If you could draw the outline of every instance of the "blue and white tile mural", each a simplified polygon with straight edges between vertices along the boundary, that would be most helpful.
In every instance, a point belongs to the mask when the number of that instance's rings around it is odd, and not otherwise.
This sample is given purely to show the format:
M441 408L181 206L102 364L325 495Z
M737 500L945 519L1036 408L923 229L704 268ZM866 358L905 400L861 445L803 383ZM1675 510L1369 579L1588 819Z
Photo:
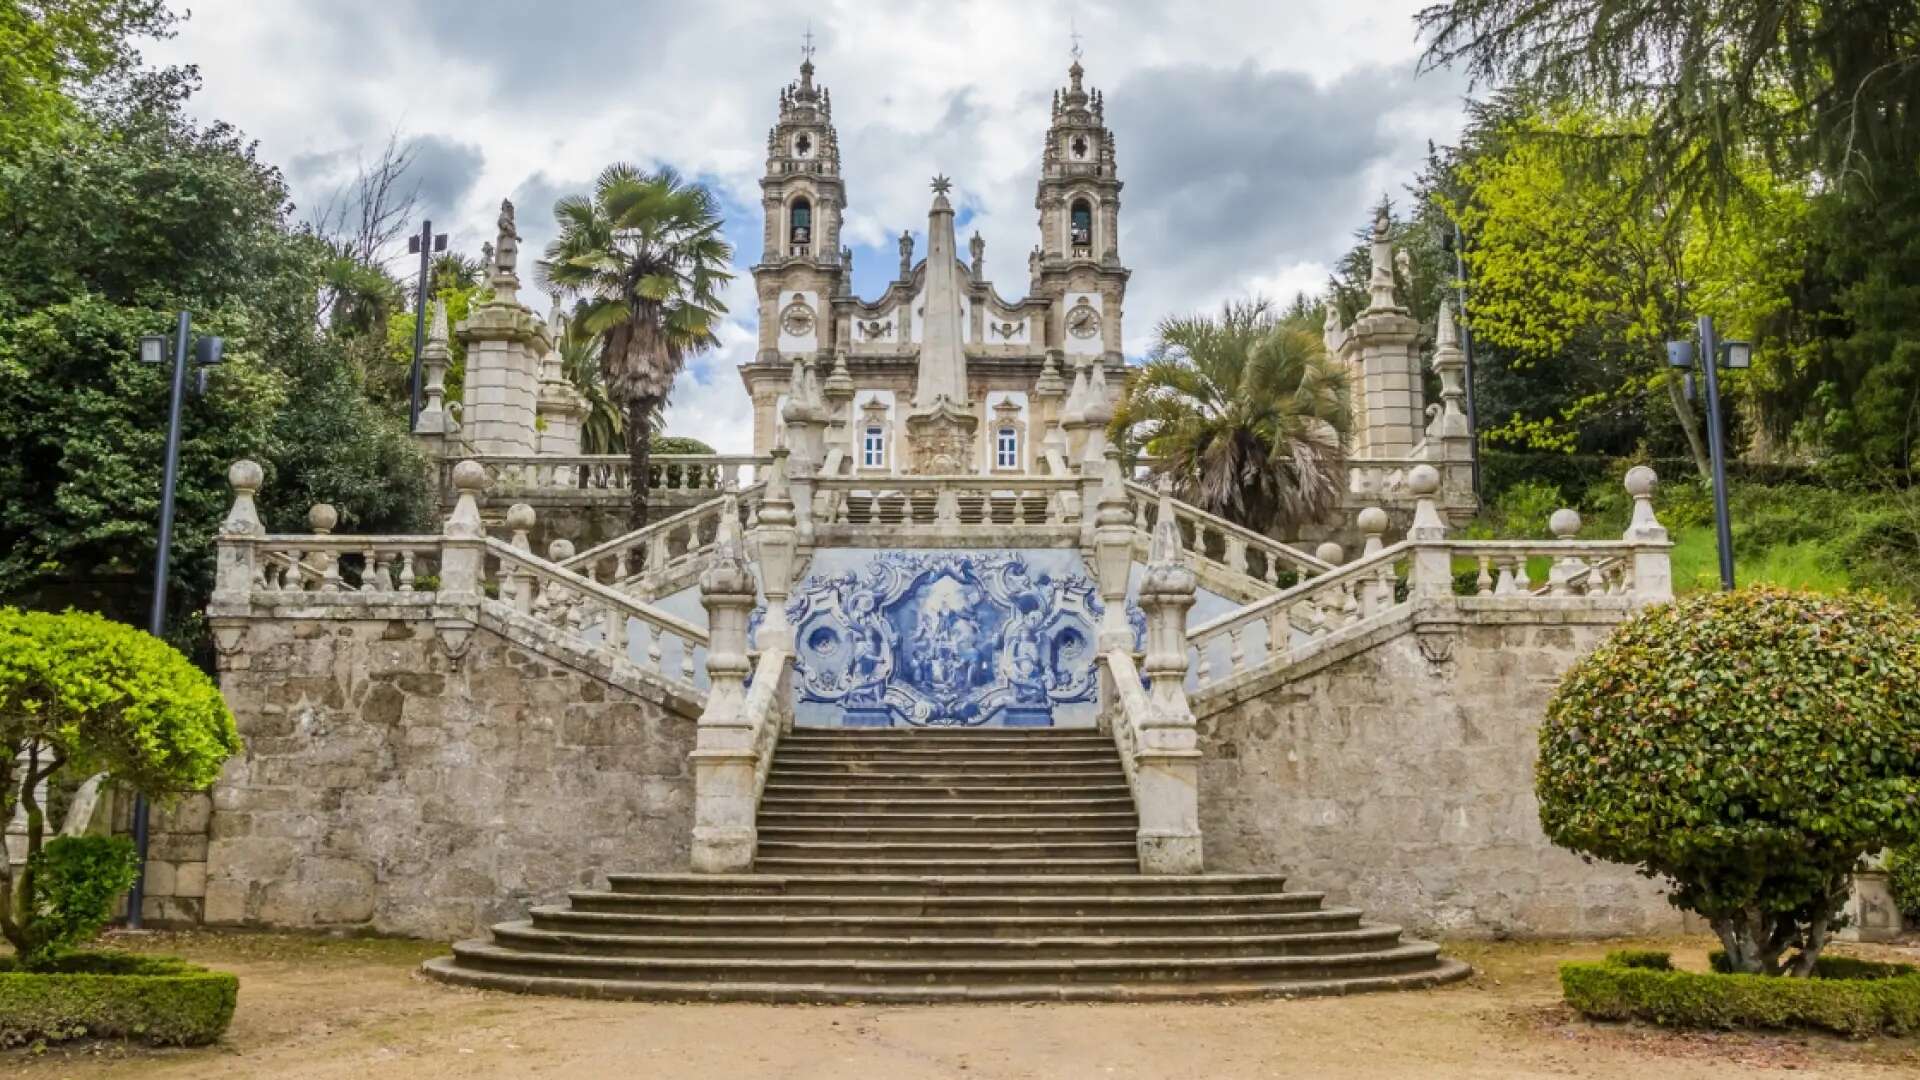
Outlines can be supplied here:
M796 633L795 722L807 725L888 726L1083 726L1092 724L1098 712L1095 637L1102 606L1077 550L990 551L837 549L816 551L810 575L796 586L787 609ZM1129 613L1137 634L1144 632L1144 620L1134 608Z

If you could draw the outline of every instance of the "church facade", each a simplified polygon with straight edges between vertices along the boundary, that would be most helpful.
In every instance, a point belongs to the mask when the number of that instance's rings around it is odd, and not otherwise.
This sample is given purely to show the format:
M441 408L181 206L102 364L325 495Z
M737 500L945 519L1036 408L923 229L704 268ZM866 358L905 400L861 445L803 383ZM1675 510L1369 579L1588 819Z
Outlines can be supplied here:
M778 120L770 132L763 191L763 253L752 270L757 290L759 341L754 360L739 369L753 403L755 453L786 443L789 413L802 431L821 431L818 461L827 474L898 473L989 474L1045 471L1050 447L1065 460L1070 430L1104 424L1107 396L1076 389L1100 385L1123 365L1122 330L1127 270L1117 241L1121 184L1101 93L1087 89L1077 60L1054 99L1036 191L1039 239L1026 258L1026 279L1012 298L989 277L983 238L973 234L964 259L958 250L947 178L936 177L921 259L912 232L900 235L898 274L876 299L853 294L851 249L840 242L848 196L828 90L816 84L810 59L780 95Z

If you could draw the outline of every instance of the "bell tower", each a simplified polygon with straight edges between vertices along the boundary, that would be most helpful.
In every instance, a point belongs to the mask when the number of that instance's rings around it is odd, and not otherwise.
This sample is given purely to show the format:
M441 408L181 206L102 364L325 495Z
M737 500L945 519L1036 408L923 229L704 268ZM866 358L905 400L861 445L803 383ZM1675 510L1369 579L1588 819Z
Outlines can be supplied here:
M762 178L764 222L762 258L753 269L758 297L760 336L758 361L777 363L796 354L812 355L831 346L828 301L845 289L848 266L839 242L846 199L837 136L831 121L831 93L815 84L810 31L798 80L780 91L778 120L768 134L766 171Z
M1128 272L1121 262L1118 241L1119 194L1123 186L1117 175L1114 139L1104 120L1104 95L1086 88L1077 44L1066 89L1055 92L1036 196L1041 240L1031 260L1034 276L1033 293L1053 301L1047 343L1070 358L1104 358L1115 367L1122 361L1121 311Z

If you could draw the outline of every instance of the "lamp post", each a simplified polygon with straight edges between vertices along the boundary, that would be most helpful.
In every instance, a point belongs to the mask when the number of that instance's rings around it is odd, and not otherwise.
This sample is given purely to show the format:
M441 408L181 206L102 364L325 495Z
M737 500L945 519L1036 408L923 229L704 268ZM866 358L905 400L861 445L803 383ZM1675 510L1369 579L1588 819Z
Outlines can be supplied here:
M428 289L431 253L445 252L447 244L447 234L433 234L431 220L426 220L420 234L409 238L409 253L419 255L418 283L416 293L416 319L410 380L410 399L409 430L416 428L422 405L422 363L426 326L426 297Z
M182 310L177 317L164 462L162 493L149 630L156 637L162 636L165 627L170 556L184 396L187 392L187 372L191 334L191 313ZM136 792L132 826L139 870L128 897L128 927L137 928L141 926L148 844L148 803L143 793ZM204 336L191 341L192 362L198 373L197 388L204 393L206 368L222 363L224 341L219 336ZM164 362L167 337L159 334L141 337L139 357L145 363L158 364Z
M1722 590L1731 590L1736 586L1725 471L1725 437L1717 374L1718 368L1745 369L1751 364L1751 343L1737 340L1719 341L1711 317L1703 315L1697 319L1708 419L1708 441L1715 510L1718 561ZM1673 340L1666 343L1669 366L1685 372L1687 398L1693 398L1694 343L1684 340Z

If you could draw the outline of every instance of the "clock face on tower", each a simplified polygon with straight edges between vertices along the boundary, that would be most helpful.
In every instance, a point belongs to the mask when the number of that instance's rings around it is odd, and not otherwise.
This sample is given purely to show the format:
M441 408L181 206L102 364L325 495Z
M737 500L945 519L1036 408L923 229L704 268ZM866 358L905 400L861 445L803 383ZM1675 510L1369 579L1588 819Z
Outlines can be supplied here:
M1067 314L1066 323L1068 332L1079 338L1086 339L1094 337L1100 331L1100 315L1084 298Z
M796 301L790 304L783 310L780 324L784 333L790 336L801 337L810 333L814 325L814 316L812 311L805 303Z

